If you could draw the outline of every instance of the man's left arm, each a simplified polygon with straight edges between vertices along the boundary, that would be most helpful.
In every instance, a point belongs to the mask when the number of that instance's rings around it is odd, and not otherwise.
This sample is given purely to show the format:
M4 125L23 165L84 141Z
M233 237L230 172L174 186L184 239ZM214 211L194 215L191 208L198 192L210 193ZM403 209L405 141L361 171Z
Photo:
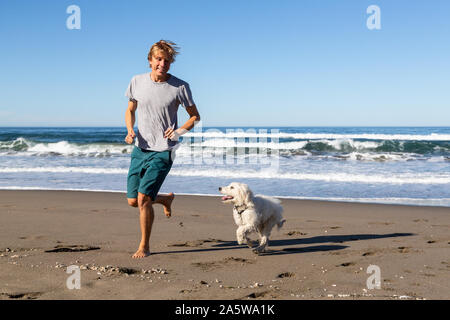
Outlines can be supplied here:
M178 140L180 136L186 133L192 129L195 125L196 122L200 121L200 115L195 104L193 105L185 108L190 117L181 127L175 130L172 128L168 128L165 132L165 133L164 137L174 141Z

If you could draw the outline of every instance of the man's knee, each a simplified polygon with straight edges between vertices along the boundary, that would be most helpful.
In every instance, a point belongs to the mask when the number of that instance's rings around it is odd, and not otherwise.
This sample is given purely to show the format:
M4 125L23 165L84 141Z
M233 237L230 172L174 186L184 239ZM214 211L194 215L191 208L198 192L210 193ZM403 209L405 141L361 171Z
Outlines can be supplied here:
M138 200L135 198L127 198L128 202L128 205L132 207L138 207Z
M143 207L150 206L154 203L153 202L150 196L140 193L139 192L137 202L139 207L141 208Z

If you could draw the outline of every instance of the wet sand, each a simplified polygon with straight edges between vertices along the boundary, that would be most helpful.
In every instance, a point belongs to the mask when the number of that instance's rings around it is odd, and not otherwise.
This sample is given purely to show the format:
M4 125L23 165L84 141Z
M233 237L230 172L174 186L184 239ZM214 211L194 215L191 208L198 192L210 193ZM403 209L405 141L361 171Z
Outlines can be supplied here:
M237 245L231 205L222 204L219 197L177 195L173 203L172 218L166 218L160 205L155 205L155 218L151 239L151 256L138 260L130 258L136 250L140 239L138 210L127 205L125 194L116 193L61 191L0 191L0 299L345 299L450 299L450 208L348 203L281 199L287 221L281 231L273 230L266 254L256 255L247 246ZM80 268L81 289L68 289L66 282L71 275L65 272L70 264ZM372 275L366 272L370 265L378 265L381 278L380 289L367 289L367 279Z

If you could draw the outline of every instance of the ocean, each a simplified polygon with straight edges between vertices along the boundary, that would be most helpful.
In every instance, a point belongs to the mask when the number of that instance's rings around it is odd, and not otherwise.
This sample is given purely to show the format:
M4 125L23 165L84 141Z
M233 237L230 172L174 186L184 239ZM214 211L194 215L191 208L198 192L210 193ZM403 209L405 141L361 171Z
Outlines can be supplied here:
M234 181L247 183L255 193L289 198L417 205L450 206L450 127L232 127L197 127L183 137L177 149L173 167L162 187L161 192L173 192L177 194L219 195L218 188ZM84 127L74 128L2 127L0 131L0 189L27 190L76 190L126 192L126 179L132 146L125 144L126 127Z

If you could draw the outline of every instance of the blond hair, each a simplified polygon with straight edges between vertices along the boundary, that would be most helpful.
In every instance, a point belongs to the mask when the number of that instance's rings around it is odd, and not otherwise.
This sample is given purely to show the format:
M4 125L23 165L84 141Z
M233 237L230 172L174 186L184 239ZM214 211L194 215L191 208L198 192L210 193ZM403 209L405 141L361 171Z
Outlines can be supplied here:
M176 46L176 44L170 41L166 40L161 40L152 45L148 54L148 60L150 61L153 55L158 51L163 51L167 56L170 63L174 62L175 61L175 57L179 54L178 49L179 51L179 47Z

